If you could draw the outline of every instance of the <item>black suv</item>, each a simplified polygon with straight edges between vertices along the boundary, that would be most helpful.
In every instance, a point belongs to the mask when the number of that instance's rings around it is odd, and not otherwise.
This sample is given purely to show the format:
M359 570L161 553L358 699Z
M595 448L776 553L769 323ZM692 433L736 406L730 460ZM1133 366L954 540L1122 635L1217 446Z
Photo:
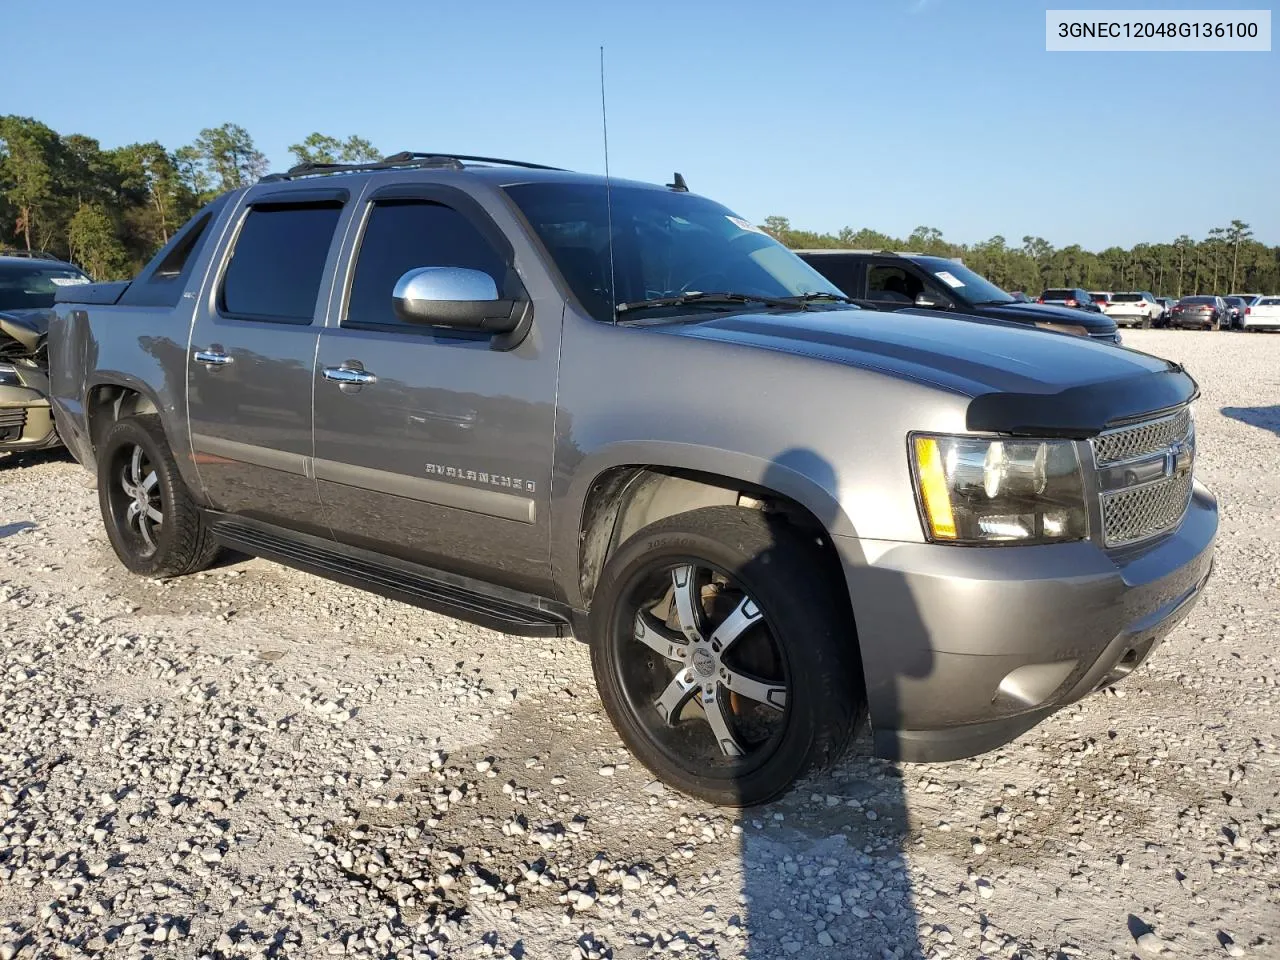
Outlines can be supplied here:
M948 310L984 318L1018 322L1119 343L1116 324L1106 315L1057 306L1019 301L960 262L943 257L906 253L836 250L800 250L796 252L860 306L885 311Z

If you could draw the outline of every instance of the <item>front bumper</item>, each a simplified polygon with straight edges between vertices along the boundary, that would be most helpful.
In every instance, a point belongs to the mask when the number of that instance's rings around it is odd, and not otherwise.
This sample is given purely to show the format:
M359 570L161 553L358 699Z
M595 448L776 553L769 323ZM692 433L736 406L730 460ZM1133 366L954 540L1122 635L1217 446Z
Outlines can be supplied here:
M1007 743L1058 709L1136 668L1185 616L1209 580L1218 523L1216 498L1197 482L1186 517L1176 530L1141 548L1108 553L1092 542L1022 547L965 547L834 538L843 561L855 616L877 755L892 759L939 762L971 756Z
M0 385L0 451L37 450L55 446L59 443L53 419L49 401L42 391L25 386Z

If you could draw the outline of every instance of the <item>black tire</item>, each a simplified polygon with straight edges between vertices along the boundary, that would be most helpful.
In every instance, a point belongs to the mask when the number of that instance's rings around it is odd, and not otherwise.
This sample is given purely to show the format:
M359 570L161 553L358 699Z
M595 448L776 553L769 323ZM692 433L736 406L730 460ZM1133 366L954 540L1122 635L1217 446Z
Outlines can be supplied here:
M178 470L157 416L128 417L113 424L100 447L97 459L99 500L103 519L111 544L121 562L132 572L149 577L172 577L196 572L210 566L220 551ZM161 519L151 520L157 512Z
M1140 324L1140 329L1152 329L1153 322L1150 317L1142 319L1144 320Z
M593 670L602 701L618 732L632 753L664 782L682 792L719 805L750 806L778 797L811 768L829 767L847 749L862 711L864 692L852 618L843 581L818 550L815 541L778 517L739 507L710 507L677 515L644 528L623 544L605 566L589 612ZM676 596L682 569L695 573L688 596L696 599L704 644L688 643L669 618L684 620ZM671 721L663 714L652 691L673 691L681 677L688 685ZM639 637L642 617L653 624L660 645L673 635L675 645L656 655ZM643 601L646 589L665 589L668 621L663 624ZM758 620L739 632L722 631L732 617L752 608ZM773 685L767 698L739 692L753 676ZM729 743L713 730L708 709L717 710ZM715 612L736 604L734 611L714 626ZM722 659L707 667L709 649ZM707 571L703 586L696 583L698 571ZM736 658L754 656L745 669Z

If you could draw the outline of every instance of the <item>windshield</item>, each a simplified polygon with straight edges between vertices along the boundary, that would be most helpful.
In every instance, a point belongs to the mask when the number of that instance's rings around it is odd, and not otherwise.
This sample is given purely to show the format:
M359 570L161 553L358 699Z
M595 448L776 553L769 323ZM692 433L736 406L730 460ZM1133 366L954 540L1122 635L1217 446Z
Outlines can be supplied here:
M54 295L59 286L89 282L88 278L75 268L64 265L41 265L29 263L0 263L0 311L43 308L51 307L54 302Z
M957 261L939 257L916 256L911 258L915 263L928 271L936 278L941 281L950 292L972 303L1012 303L1016 300L1003 290L972 270Z
M1210 296L1190 296L1182 299L1179 303L1195 305L1214 304L1216 300Z
M1144 299L1142 295L1137 293L1119 293L1112 296L1112 303L1133 302L1140 301Z
M505 188L538 235L580 303L596 320L613 321L615 304L639 302L697 292L732 293L774 298L823 293L841 297L839 290L780 243L721 205L691 194L625 185L612 187L608 205L604 184L538 182L509 186ZM611 218L614 238L612 258L608 240ZM682 305L674 308L689 312L695 308Z

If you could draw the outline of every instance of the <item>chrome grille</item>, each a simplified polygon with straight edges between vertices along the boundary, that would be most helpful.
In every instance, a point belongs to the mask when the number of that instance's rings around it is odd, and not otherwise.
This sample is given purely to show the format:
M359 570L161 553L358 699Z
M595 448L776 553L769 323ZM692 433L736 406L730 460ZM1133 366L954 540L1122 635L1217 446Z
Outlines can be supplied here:
M1105 543L1109 547L1120 546L1147 538L1168 530L1180 522L1187 509L1192 491L1192 474L1188 472L1128 489L1102 495L1102 512Z
M1099 466L1162 452L1176 442L1185 439L1190 428L1190 408L1184 408L1171 415L1134 425L1107 431L1094 438L1092 442L1096 461Z

